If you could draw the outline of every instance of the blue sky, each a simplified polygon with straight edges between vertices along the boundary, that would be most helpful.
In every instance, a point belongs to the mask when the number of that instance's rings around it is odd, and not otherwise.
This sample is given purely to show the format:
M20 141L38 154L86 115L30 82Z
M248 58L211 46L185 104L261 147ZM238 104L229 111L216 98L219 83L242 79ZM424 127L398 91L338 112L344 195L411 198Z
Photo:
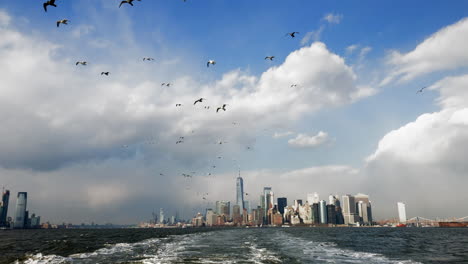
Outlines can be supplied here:
M177 198L163 192L182 184L178 175L183 171L208 172L211 164L218 163L218 178L189 183L194 191L203 191L208 183L214 189L210 202L222 199L234 200L234 180L230 186L227 182L236 174L237 166L245 173L245 185L249 193L261 193L261 186L272 185L281 197L304 198L307 193L320 192L325 198L329 193L368 192L378 205L381 217L389 217L397 212L390 207L401 198L415 207L426 202L424 195L413 199L410 192L392 196L385 194L381 184L392 178L393 168L412 168L398 173L401 177L415 177L415 183L426 173L417 168L444 167L440 164L449 154L434 158L434 164L401 164L395 161L403 156L397 142L418 148L426 142L408 142L411 133L386 144L391 135L402 133L409 124L422 122L417 118L427 114L436 116L448 110L436 101L463 95L443 93L450 88L443 86L415 94L421 87L432 86L450 76L464 76L468 65L453 58L450 47L440 51L441 57L426 55L430 65L444 65L441 69L423 69L426 54L435 54L419 48L431 35L444 40L443 29L465 19L468 1L246 1L187 0L136 1L134 7L124 5L119 10L119 1L57 1L58 7L44 13L40 1L8 1L2 4L2 15L14 21L0 23L4 35L20 34L29 44L24 45L13 37L0 47L0 60L6 61L5 86L15 85L16 90L0 92L0 102L12 103L11 109L5 106L4 116L16 116L27 124L17 125L9 122L2 131L12 137L0 142L0 183L14 191L32 191L32 197L41 197L31 206L50 215L50 219L62 219L57 205L52 208L47 201L56 199L59 193L33 192L29 183L47 178L66 183L71 174L80 186L66 206L79 204L77 213L64 220L81 221L80 216L86 212L98 221L117 214L118 205L135 208L135 204L145 204L133 210L131 216L122 217L116 221L129 222L139 220L149 207L179 207L183 196L194 201L188 207L203 208L203 204L187 192ZM228 101L228 113L224 121L219 114L186 108L177 112L173 105L182 102L189 106L198 97L212 96L206 100L212 107ZM44 66L32 70L26 58L13 61L15 54L35 54L38 58L30 61L45 61ZM397 77L384 85L379 85L387 77L400 71L419 75L400 82ZM104 198L91 192L111 192L103 185L124 189L124 198L108 195ZM303 177L303 188L286 187L291 181L287 177ZM292 75L304 81L291 94L283 90L296 81ZM132 184L124 175L114 176L124 171L138 171ZM437 216L437 208L425 208L413 213ZM31 81L15 76L15 62ZM314 143L296 143L292 140L302 134ZM181 135L188 137L183 147L171 143ZM152 177L161 170L175 179L161 179ZM91 72L112 71L109 80ZM160 144L153 148L142 146L150 138ZM55 26L56 20L66 18L71 21L69 25ZM74 61L86 60L91 63L86 67L75 67ZM316 180L314 174L331 175L329 181ZM154 63L141 64L141 57L155 57ZM162 82L174 82L173 88L165 89L158 85ZM16 142L14 155L8 155L9 143ZM287 137L273 138L274 133L292 132ZM286 32L300 31L295 39L285 36ZM214 58L218 63L207 69L206 61ZM327 135L323 142L317 136L321 130ZM435 153L445 153L436 146L428 150ZM225 146L215 146L214 141L226 140ZM444 144L465 146L456 140ZM197 130L193 138L186 134L193 129ZM376 161L365 161L374 152ZM341 184L355 177L355 184ZM265 56L275 56L275 61L266 61ZM453 208L440 214L453 215ZM23 131L38 131L38 137ZM121 145L129 145L129 151L122 151ZM393 157L377 155L381 150ZM61 75L54 80L43 76ZM369 92L354 98L356 92ZM464 39L455 39L454 43L464 43ZM224 161L212 156L224 155ZM284 89L275 85L283 81ZM231 126L231 122L238 122L238 126ZM310 168L318 168L308 175Z

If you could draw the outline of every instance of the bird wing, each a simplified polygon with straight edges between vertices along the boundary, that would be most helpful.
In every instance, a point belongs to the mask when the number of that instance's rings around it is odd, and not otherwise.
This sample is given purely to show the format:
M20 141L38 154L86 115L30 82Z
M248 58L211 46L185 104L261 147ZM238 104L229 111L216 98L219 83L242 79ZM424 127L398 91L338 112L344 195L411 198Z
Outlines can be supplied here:
M122 1L119 6L119 8L120 8L122 4L126 3L126 1Z
M208 60L207 65L208 68L210 63L210 62Z
M57 21L57 26L58 28L61 22L59 21Z
M47 7L48 3L46 1L44 4L43 2L43 7L45 11L46 13L47 11Z
M76 66L77 65L81 62L76 62Z
M219 110L223 108L219 107L218 107L216 111L218 113Z

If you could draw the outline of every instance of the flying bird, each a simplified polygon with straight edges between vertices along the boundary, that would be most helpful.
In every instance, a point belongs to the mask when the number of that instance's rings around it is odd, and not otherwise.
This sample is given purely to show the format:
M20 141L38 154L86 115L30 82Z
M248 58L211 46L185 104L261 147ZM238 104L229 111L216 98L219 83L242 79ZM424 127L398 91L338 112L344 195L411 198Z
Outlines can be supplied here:
M209 60L207 63L207 66L208 68L210 64L213 65L217 64L215 63L217 62L213 60Z
M184 142L182 140L178 140L177 142L176 140L176 144L179 144Z
M267 56L266 55L265 60L269 59L271 61L276 57L274 56Z
M291 87L297 87L297 84L291 84L290 88Z
M182 106L182 104L176 104L176 107L178 107Z
M69 20L67 19L61 19L63 20L58 20L56 23L58 28L59 27L61 23L62 24L68 25Z
M226 104L222 104L224 105L222 107L218 107L216 111L218 113L219 110L223 110L226 111L225 106L226 108Z
M171 83L162 83L161 86L167 86L168 87L172 85Z
M210 106L206 106L203 108L207 109L210 109Z
M194 102L194 105L199 102L202 103L204 99L205 100L207 99L201 98L197 100Z
M286 36L288 35L292 37L290 38L295 38L295 34L299 34L299 32L290 32L292 33L287 33Z
M87 64L87 62L85 61L78 61L77 60L76 65L81 64L81 65L86 66Z
M49 0L43 3L43 7L45 11L46 13L47 11L47 6L50 6L57 7L56 3L55 5L55 0Z
M418 93L422 93L424 89L428 88L426 86L422 88L417 91L416 94Z
M132 6L133 6L133 3L131 3L135 0L125 0L121 1L121 2L119 6L119 8L124 4L126 3ZM137 0L140 1L142 0Z
M111 73L109 72L101 72L101 75L105 75L107 76Z
M156 59L149 57L145 57L144 56L143 61L153 61Z

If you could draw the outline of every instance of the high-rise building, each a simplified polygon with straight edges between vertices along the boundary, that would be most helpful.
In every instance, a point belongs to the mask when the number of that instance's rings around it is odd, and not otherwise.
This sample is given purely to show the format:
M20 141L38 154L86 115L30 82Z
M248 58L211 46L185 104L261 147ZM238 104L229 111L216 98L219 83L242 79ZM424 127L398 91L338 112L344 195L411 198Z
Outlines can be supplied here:
M319 203L320 217L320 223L323 224L327 224L328 222L327 213L327 209L326 202L325 200L321 200Z
M312 221L315 225L316 224L320 223L320 214L319 205L318 203L314 203L313 205L312 203Z
M160 208L160 213L159 220L160 224L164 224L165 223L165 219L164 212L163 208Z
M329 194L329 204L332 205L336 205L336 199L337 201L336 196L331 194L330 196Z
M212 209L208 209L206 215L206 224L207 226L211 226L216 225L217 221L217 213L216 215Z
M314 194L310 193L308 194L307 195L307 204L308 202L311 206L314 202Z
M0 227L4 227L7 226L7 216L9 203L10 191L8 190L4 190L2 194L2 199L0 202Z
M271 198L270 193L272 190L272 188L270 187L264 187L263 192L263 196L264 200L262 205L264 206L262 207L265 211L265 212L271 207L269 207L271 203L270 198Z
M16 206L16 210L14 222L14 228L25 228L26 221L27 221L26 217L27 197L27 192L19 192L17 196Z
M368 195L359 193L359 194L355 195L356 211L357 215L359 215L359 221L363 224L367 225L371 225L372 223L372 215L371 202L369 201L369 197Z
M277 199L278 207L278 211L282 214L280 215L284 215L284 210L287 205L287 198L283 197L281 197Z
M233 222L234 224L239 225L242 223L241 209L240 206L236 204L236 205L233 206L233 215L232 213Z
M244 194L243 181L242 176L241 178L239 174L239 177L237 177L236 190L236 205L238 205L241 207L241 211L243 210L244 206Z
M216 211L215 209L216 214L223 216L221 215L223 215L228 218L230 217L230 202L228 201L217 201L216 204Z
M313 197L313 203L317 203L318 204L320 202L319 195L317 192L314 192Z
M406 214L406 207L404 203L400 202L397 203L399 219L400 223L406 223L407 219Z
M243 206L244 208L247 212L249 214L251 213L251 209L250 202L248 201L244 201L244 206Z
M347 194L349 195L346 195L342 196L342 206L344 221L344 223L348 225L350 224L354 224L358 221L358 217L356 213L356 206L354 196Z
M336 210L336 206L334 204L330 204L326 206L327 208L327 221L328 219L327 223L330 224L337 224Z

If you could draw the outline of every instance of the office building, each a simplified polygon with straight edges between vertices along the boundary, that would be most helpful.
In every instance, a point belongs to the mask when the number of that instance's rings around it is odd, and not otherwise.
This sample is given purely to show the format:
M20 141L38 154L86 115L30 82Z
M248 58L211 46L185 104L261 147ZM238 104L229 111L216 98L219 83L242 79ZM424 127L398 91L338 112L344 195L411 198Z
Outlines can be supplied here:
M332 205L336 205L336 200L337 200L335 195L329 195L329 204Z
M230 202L228 201L217 201L216 204L216 211L215 209L216 214L227 217L228 219L230 216Z
M359 222L362 224L367 225L371 225L372 223L372 215L371 202L369 201L369 197L368 195L359 193L360 194L355 195L354 197L356 205L356 213L359 217Z
M349 195L346 195L342 196L342 202L341 200L343 213L344 223L348 225L353 225L357 223L359 218L356 212L356 205L355 201L354 196L347 194Z
M300 205L299 208L299 216L304 224L313 224L313 217L312 208L307 201L304 205Z
M243 206L247 213L249 214L251 213L251 209L250 202L248 201L244 201L244 206Z
M359 201L357 204L357 212L359 216L359 222L364 225L367 225L371 223L369 223L368 214L368 208L367 203L363 202L364 201Z
M334 204L330 204L326 206L327 208L327 223L330 224L337 224L336 210L336 206Z
M310 193L308 194L307 195L307 204L308 202L311 206L314 202L314 194Z
M327 210L326 201L325 200L321 200L319 203L320 219L320 224L327 224L328 222L327 214Z
M164 224L165 223L164 212L163 208L160 208L159 222L160 224Z
M206 215L206 225L209 226L213 226L217 224L217 221L218 215L214 213L214 211L212 209L208 209Z
M313 203L311 207L312 207L312 222L315 224L319 224L320 222L320 215L319 204L317 203Z
M243 211L244 205L244 194L243 181L242 176L241 178L239 174L239 177L237 177L236 186L236 205L240 205L238 206L241 207L241 211Z
M277 199L278 207L278 211L282 214L280 215L284 215L285 206L286 208L287 206L287 198L283 197L281 197Z
M26 214L27 200L27 192L19 192L17 196L16 206L16 210L14 222L14 228L25 228L25 226L27 222Z
M272 188L270 187L264 187L263 194L263 196L264 200L262 204L262 208L263 208L265 212L265 216L266 216L268 209L272 208L270 206L272 202L271 201L271 196Z
M406 207L404 203L400 202L397 203L399 219L400 223L406 223L407 219L406 214Z
M6 227L8 222L7 221L8 208L9 204L10 191L8 190L4 190L2 194L2 198L0 202L0 227Z
M233 206L233 212L232 216L233 222L235 225L240 225L242 222L241 210L240 206L236 204L236 205Z

